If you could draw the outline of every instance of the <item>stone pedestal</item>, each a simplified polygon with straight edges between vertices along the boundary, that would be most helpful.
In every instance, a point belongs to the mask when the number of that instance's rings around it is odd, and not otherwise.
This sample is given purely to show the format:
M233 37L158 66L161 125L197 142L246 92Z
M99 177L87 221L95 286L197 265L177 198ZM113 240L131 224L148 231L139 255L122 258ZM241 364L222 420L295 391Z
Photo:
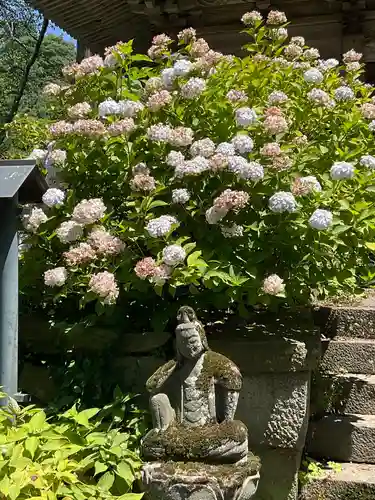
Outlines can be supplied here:
M199 462L152 462L145 464L142 470L142 479L146 492L145 499L150 500L250 500L256 492L259 479L259 461L253 457L243 464L211 465Z

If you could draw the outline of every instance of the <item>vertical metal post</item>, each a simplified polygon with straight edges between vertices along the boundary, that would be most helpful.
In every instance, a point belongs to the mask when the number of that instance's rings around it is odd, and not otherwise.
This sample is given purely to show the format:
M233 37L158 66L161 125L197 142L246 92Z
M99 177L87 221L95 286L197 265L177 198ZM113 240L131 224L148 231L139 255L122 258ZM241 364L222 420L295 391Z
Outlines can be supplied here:
M0 199L0 212L1 216L0 225L0 385L5 392L14 399L17 392L18 386L18 246L17 223L17 195L12 198L6 198Z

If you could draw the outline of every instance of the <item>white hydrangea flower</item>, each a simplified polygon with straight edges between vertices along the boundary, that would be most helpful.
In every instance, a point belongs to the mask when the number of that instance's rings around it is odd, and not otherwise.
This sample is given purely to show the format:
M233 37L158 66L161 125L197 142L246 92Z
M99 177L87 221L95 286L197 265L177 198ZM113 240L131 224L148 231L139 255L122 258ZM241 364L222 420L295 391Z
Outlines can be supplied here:
M331 59L324 60L320 60L318 63L318 68L323 72L325 72L335 68L340 65L339 61L333 58L329 58Z
M206 87L206 83L204 79L195 77L191 77L181 88L181 94L184 98L189 99L193 99L197 97L204 91Z
M46 286L51 287L62 287L65 283L67 279L68 275L67 270L63 267L59 267L49 270L44 273L44 282Z
M175 266L179 264L184 261L186 257L186 253L184 249L179 245L174 244L168 246L164 248L162 253L163 257L163 261L166 265L171 266Z
M83 200L77 204L73 211L72 217L73 221L83 225L93 224L103 218L107 208L104 203L102 199L98 198L93 198L95 199Z
M147 134L148 138L152 141L164 142L168 142L170 138L172 131L171 127L169 125L165 125L161 123L157 123L159 124L151 125L147 130Z
M168 138L168 143L175 147L185 147L191 145L194 139L194 133L192 129L188 127L179 126L172 130Z
M167 90L161 90L153 94L151 94L147 101L146 105L149 110L153 112L155 112L166 106L171 103L172 99L172 97L171 93Z
M72 220L68 221L62 223L56 230L56 234L61 243L70 243L75 241L82 237L83 233L83 226Z
M369 129L372 133L373 132L375 131L375 120L372 120L369 124Z
M343 61L346 65L347 64L355 62L359 62L362 58L363 54L361 53L356 52L354 49L351 49L343 55Z
M174 75L177 76L185 76L189 74L194 68L194 67L193 63L186 59L181 59L176 61L173 67Z
M221 226L221 231L224 237L227 238L235 238L242 237L243 235L243 226L235 223L231 224L233 225L227 226Z
M120 108L119 103L118 103L112 99L108 99L99 104L98 109L99 116L103 118L109 115L116 115L120 113L121 112Z
M247 127L253 124L257 121L257 117L256 112L252 109L247 107L243 107L238 109L235 111L235 117L237 125L241 127Z
M375 169L375 157L371 155L363 155L360 160L360 164L370 169Z
M117 65L118 64L117 59L114 54L110 53L111 54L107 54L104 59L104 67L107 68L115 68Z
M184 204L188 202L190 198L190 193L187 189L183 188L179 188L181 189L174 189L172 192L172 202L176 204Z
M318 209L314 211L309 220L309 225L313 228L319 230L324 230L326 229L332 224L333 216L331 212L327 210L322 209Z
M172 216L167 215L163 215L159 217L149 221L146 226L146 230L150 236L155 238L163 236L170 232L171 229L174 224L179 224L176 218Z
M355 95L353 91L350 87L346 86L341 86L335 90L334 96L337 101L349 101L354 99Z
M231 103L245 102L249 99L248 98L245 92L241 90L238 90L232 89L227 92L226 97Z
M303 54L306 59L312 61L318 59L319 59L320 55L319 50L315 48L308 48L310 49L306 49Z
M25 209L22 218L22 223L26 230L31 232L36 233L40 226L48 220L47 216L41 208L33 207L31 210Z
M205 215L207 223L211 225L215 225L216 224L226 216L228 212L229 211L223 208L219 208L214 206L207 210Z
M254 10L250 12L246 12L241 18L242 23L243 21L243 24L253 26L262 21L262 16L260 12Z
M286 28L280 27L282 28L278 28L271 30L271 35L273 39L278 40L282 40L288 37L288 32Z
M53 149L48 156L48 161L50 161L52 165L61 165L66 162L67 154L65 150L57 149Z
M288 101L289 98L288 97L284 92L280 91L274 91L269 95L268 102L270 105L274 105L281 104Z
M268 203L270 208L273 212L280 213L287 212L291 213L297 210L297 204L295 199L292 193L280 191L276 193L270 198Z
M212 156L214 154L215 150L215 146L214 142L210 139L208 138L204 138L193 143L190 148L190 153L192 157L201 156L208 158Z
M47 151L46 150L38 149L34 149L31 153L28 158L31 159L35 160L38 164L43 164L45 160L47 155Z
M330 173L333 180L349 179L353 177L354 176L354 172L355 170L353 164L347 162L341 161L343 162L335 162L331 168Z
M152 77L148 79L145 84L145 88L146 92L151 93L153 93L163 88L163 80L159 77Z
M246 177L243 178L245 178L255 182L262 180L264 176L264 170L262 165L257 162L249 162L248 168L246 173Z
M305 45L305 41L304 37L300 36L296 36L291 38L291 43L296 45L302 47Z
M320 105L326 105L331 101L330 97L326 92L319 88L313 88L307 95L308 99L313 102Z
M166 160L166 164L174 168L184 163L185 162L185 158L183 154L182 153L178 151L173 150L167 155Z
M217 146L216 151L217 154L221 154L225 156L232 156L236 154L235 148L234 148L233 144L226 142L222 142L224 143L221 143Z
M304 80L308 83L315 84L320 84L323 80L323 75L319 70L315 68L313 68L306 70L303 76L304 76Z
M248 153L252 151L254 146L253 140L247 135L243 134L238 134L233 138L232 138L231 142L235 149L238 153L243 154Z
M60 189L54 188L49 188L44 194L42 198L43 203L49 207L51 207L62 204L64 202L65 198L65 192Z
M297 196L301 195L305 195L309 194L313 192L321 192L322 190L321 185L315 176L307 176L303 177L300 177L296 179L292 187L292 194Z
M125 117L132 118L133 118L140 112L144 109L144 105L142 103L138 101L127 100L123 100L118 103L118 113Z
M358 62L353 62L346 65L346 71L348 72L352 72L359 71L361 68L361 64Z
M143 162L141 162L137 164L132 168L132 172L133 176L138 175L144 175L148 176L150 173L150 171L146 164Z
M177 76L173 68L165 68L161 73L161 78L164 86L167 90L171 90L173 87L174 82Z
M69 108L68 109L68 116L72 119L80 119L84 118L90 113L92 109L89 103L85 102L80 102Z
M192 159L184 162L184 163L178 165L175 170L175 178L181 178L187 175L198 175L210 169L210 164L209 160L201 156L197 156Z
M285 290L285 286L284 282L276 273L265 278L263 282L262 289L265 294L276 296L282 294Z
M60 85L54 83L50 83L46 85L43 90L43 94L49 97L59 95L62 89Z
M101 303L111 305L115 303L119 295L119 290L115 278L113 274L107 271L103 271L93 275L89 282L89 290L95 293L102 299Z

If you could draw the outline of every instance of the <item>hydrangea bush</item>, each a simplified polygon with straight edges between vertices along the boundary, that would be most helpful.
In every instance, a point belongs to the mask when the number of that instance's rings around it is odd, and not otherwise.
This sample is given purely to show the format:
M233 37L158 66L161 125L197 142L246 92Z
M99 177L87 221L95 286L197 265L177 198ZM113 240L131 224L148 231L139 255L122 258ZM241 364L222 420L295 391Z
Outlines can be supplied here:
M334 295L352 293L373 276L369 270L369 255L374 237L375 145L375 100L372 96L372 87L361 82L361 55L353 50L344 54L343 64L334 59L322 60L317 49L307 47L302 36L288 39L286 14L273 10L265 19L256 11L246 13L242 19L250 39L243 58L217 53L191 29L182 30L175 42L165 35L156 36L146 56L133 53L131 41L107 49L105 57L93 56L63 70L70 85L45 89L55 109L65 111L50 128L51 141L45 150L34 150L32 154L46 170L51 189L43 196L44 207L28 207L23 216L29 250L23 253L24 273L29 287L44 279L44 302L86 308L96 304L96 311L130 308L135 301L167 305L182 298L203 308L246 310L250 305L305 304Z

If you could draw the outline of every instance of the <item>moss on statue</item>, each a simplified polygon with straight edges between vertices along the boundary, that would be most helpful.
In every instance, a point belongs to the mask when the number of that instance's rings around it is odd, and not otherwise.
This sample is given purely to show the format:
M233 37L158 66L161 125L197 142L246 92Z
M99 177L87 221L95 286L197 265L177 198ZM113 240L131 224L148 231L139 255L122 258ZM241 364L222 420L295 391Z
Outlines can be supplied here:
M210 350L208 350L205 354L202 371L197 381L197 389L204 391L208 391L211 385L212 379L216 380L219 385L230 391L239 391L242 386L242 377L238 368L233 362L221 354Z
M217 465L207 464L200 462L176 462L170 461L162 464L158 464L157 472L173 477L174 482L184 481L184 478L192 477L199 482L216 480L222 488L228 488L241 485L245 479L258 473L261 466L259 458L250 452L247 463L241 464L232 464L228 465L222 464Z
M175 360L170 360L159 368L146 382L146 388L148 392L153 393L158 391L169 377L176 367L178 362Z
M194 427L181 424L179 425L172 425L162 432L152 431L147 435L143 444L144 455L147 460L148 456L148 449L153 459L157 458L157 449L160 453L159 458L166 458L172 460L207 460L210 452L230 442L240 445L246 442L248 432L246 427L241 421L226 421L220 424L215 423L199 427Z

